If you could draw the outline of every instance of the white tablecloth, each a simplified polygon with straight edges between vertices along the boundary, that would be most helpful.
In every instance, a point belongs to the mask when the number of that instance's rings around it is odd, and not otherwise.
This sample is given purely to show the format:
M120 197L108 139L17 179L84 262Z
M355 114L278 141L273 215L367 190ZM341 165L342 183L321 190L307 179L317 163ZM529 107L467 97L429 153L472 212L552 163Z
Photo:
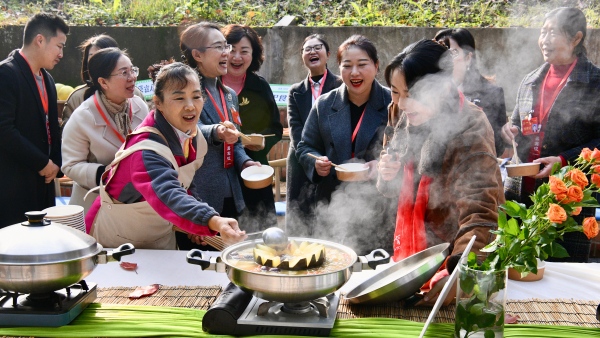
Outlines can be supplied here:
M195 286L226 285L229 281L225 273L218 273L214 271L204 271L198 266L187 263L186 258L187 251L153 250L136 249L135 254L123 257L122 261L138 263L137 273L122 269L117 262L99 265L95 269L85 280L89 282L97 283L99 287L107 287L124 286L131 287L158 284L170 286L176 286L180 285ZM520 282L509 280L508 289L508 299L528 299L532 298L549 299L562 298L584 300L600 300L600 263L554 263L546 262L545 274L542 280L534 282ZM341 288L341 292L347 292L382 269L383 266L374 271L364 271L357 273L353 273L349 281ZM207 252L208 255L218 255L218 252Z

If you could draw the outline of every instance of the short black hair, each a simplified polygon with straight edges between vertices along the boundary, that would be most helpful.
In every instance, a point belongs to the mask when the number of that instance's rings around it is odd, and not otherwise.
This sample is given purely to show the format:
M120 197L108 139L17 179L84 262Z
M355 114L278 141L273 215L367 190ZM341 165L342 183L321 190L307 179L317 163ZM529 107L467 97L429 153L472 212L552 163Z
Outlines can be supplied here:
M319 34L315 33L310 35L305 38L302 44L302 47L308 41L312 39L316 39L320 41L324 46L328 54L330 51L330 47L323 34ZM304 48L300 49L303 50L303 49Z
M27 22L24 29L23 42L23 46L30 45L38 34L42 34L46 39L50 39L56 36L59 30L65 34L65 35L69 33L69 27L62 18L56 15L48 13L38 13L31 17Z
M252 49L252 60L246 72L255 72L259 70L265 58L261 38L256 31L247 25L229 24L221 30L227 41L227 43L232 45L236 44L245 36L250 42Z
M373 43L369 39L364 36L360 35L352 35L339 46L337 54L337 60L338 64L341 64L342 58L342 53L352 47L356 47L364 51L373 62L373 63L377 65L379 60L377 50Z
M172 86L178 89L181 89L186 87L188 83L188 75L200 82L197 72L194 69L187 65L179 62L173 62L175 63L168 64L162 67L158 72L155 83L154 95L159 98L161 102L164 100L164 90Z

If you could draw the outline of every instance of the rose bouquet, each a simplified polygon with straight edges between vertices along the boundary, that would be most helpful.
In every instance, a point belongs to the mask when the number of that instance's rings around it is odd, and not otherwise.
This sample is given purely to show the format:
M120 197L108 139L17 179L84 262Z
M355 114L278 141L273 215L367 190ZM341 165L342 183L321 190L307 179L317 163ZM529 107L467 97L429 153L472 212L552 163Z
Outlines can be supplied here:
M508 201L499 208L498 230L491 231L497 236L492 242L481 250L489 254L482 262L478 260L474 253L470 253L467 261L460 265L455 330L455 337L467 337L481 333L485 337L493 337L502 331L504 320L504 301L498 299L506 285L506 268L515 268L523 277L530 273L537 273L537 261L553 257L568 257L567 251L555 240L562 239L565 233L581 231L590 239L598 235L598 224L593 216L585 218L580 226L574 217L581 213L583 207L600 207L594 195L600 188L600 150L584 148L574 164L561 167L559 162L553 166L548 182L544 183L531 195L532 205L527 207L523 204L512 201Z

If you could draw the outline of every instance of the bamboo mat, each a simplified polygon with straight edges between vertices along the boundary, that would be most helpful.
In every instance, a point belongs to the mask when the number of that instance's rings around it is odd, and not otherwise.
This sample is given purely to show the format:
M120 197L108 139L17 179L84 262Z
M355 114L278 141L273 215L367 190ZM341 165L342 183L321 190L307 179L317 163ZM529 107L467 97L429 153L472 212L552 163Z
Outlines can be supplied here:
M136 289L135 288L123 287L97 288L97 294L96 303L110 304L129 305L157 306L190 308L204 310L208 310L222 290L222 286L211 286L207 287L193 286L161 286L159 290L151 296L130 300L128 295Z
M567 299L529 299L507 301L506 313L515 316L519 316L518 324L577 326L600 328L600 323L595 316L597 306L600 301L587 301ZM222 290L220 286L201 287L191 286L161 286L158 292L151 296L131 301L127 296L136 288L124 287L98 288L96 303L131 305L143 305L192 308L206 310L212 305ZM373 305L352 305L342 296L338 310L337 319L346 319L374 317L403 319L418 322L425 322L431 310L429 307L405 307L402 301L393 303ZM436 317L435 322L442 323L453 323L455 307L452 305L441 308Z

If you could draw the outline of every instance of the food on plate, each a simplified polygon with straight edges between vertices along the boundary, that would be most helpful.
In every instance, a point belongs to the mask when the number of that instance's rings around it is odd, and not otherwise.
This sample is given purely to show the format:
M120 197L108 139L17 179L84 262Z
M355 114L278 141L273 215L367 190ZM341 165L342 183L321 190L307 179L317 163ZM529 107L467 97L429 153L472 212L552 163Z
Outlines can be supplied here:
M257 244L253 251L254 258L255 262L261 265L273 268L277 268L285 270L304 270L320 266L325 260L325 246L320 243L311 243L304 241L298 244L293 239L288 245L287 249L282 252L278 252L274 249L263 244Z

